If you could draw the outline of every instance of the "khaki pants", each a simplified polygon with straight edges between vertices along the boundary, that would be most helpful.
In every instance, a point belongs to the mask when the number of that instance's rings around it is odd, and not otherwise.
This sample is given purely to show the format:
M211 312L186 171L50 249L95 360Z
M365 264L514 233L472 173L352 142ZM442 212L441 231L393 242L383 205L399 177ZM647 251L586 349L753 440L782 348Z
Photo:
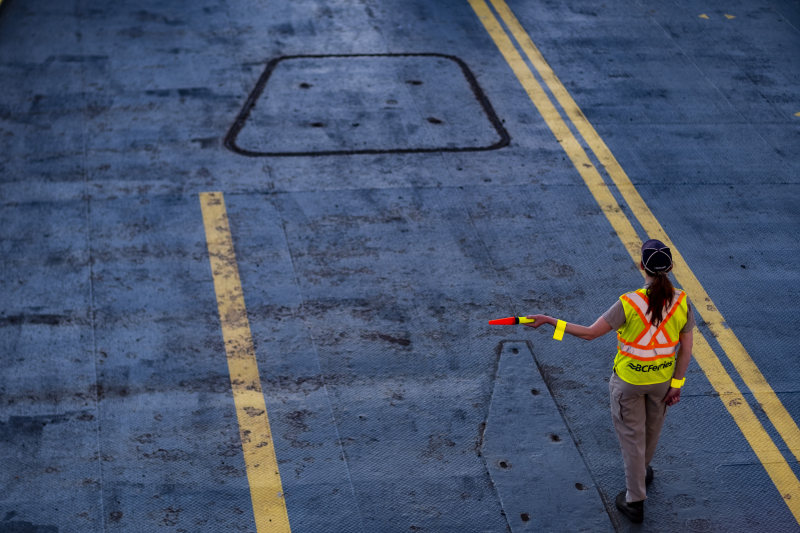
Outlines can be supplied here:
M631 385L620 378L613 372L609 384L611 414L621 449L624 462L627 492L626 499L629 503L646 499L645 479L646 469L653 457L661 431L667 407L663 400L670 386L670 381L651 385Z

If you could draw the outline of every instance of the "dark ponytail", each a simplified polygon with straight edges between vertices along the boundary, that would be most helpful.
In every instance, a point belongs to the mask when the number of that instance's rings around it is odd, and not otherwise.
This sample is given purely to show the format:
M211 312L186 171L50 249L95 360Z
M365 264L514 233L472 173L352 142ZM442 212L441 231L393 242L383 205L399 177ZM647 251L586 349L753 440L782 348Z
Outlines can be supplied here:
M657 327L662 321L664 308L670 306L674 297L674 288L666 273L658 273L653 276L653 280L647 290L648 298L648 307L647 312L650 317L651 323Z

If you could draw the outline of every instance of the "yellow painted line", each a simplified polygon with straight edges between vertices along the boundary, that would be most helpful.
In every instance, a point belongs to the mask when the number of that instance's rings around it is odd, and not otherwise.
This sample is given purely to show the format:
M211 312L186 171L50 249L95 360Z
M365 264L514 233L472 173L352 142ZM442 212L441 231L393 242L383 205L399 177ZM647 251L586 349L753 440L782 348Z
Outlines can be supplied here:
M257 533L279 533L290 532L288 516L264 398L241 284L223 194L219 192L208 192L199 194L210 261L238 422Z
M730 328L704 288L637 190L608 147L586 118L524 29L503 0L492 0L493 5L530 61L589 147L603 166L648 236L659 239L671 248L675 261L674 276L695 304L695 308L706 323L725 353L796 459L800 462L800 430L742 344ZM638 265L638 247L628 250Z
M631 223L625 216L594 165L568 127L561 116L484 0L468 0L477 15L550 129L578 171L634 261L638 264L641 241ZM702 334L695 335L694 355L712 385L720 395L721 400L754 451L797 521L800 522L800 482L726 371ZM651 228L642 224L650 236L660 237L675 251L674 245L666 238L662 228L659 233L651 232ZM491 0L502 17L501 8L510 13L502 0ZM570 116L582 113L573 102ZM598 159L605 165L604 157L610 155L610 151L606 154L599 154ZM685 263L677 253L675 261ZM698 301L710 303L705 296ZM543 79L547 81L547 75L540 73ZM582 126L575 124L580 133ZM586 139L593 151L592 142ZM565 110L570 108L561 103ZM689 292L685 284L680 283Z
M800 523L800 482L780 451L771 439L747 402L742 396L735 384L702 334L694 334L693 356L714 388L719 394L720 398L764 468L797 522Z
M601 176L567 126L509 39L503 31L483 0L468 0L487 29L541 115L583 178L595 199L628 250L641 246L641 241L629 221L622 212L617 202L605 184Z

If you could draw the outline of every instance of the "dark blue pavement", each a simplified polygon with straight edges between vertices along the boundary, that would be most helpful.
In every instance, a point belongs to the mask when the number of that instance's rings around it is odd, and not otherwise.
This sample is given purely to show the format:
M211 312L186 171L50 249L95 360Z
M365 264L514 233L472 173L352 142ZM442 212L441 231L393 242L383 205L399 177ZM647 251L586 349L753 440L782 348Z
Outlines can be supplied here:
M798 519L699 365L692 361L681 403L670 409L656 458L644 525L632 526L613 506L625 476L607 405L614 339L552 341L549 331L487 325L488 318L538 312L589 325L642 276L606 217L467 1L453 1L131 2L4 0L0 4L0 488L0 532L176 531L257 531L198 195L219 190L225 198L291 529L296 532L799 531ZM800 245L800 3L770 1L718 3L627 1L614 3L510 1L508 5L631 180L786 409L795 427L800 416L800 371L794 360L794 331L799 328ZM798 461L703 321L698 325L791 471L788 482L798 484ZM628 206L621 209L645 238Z

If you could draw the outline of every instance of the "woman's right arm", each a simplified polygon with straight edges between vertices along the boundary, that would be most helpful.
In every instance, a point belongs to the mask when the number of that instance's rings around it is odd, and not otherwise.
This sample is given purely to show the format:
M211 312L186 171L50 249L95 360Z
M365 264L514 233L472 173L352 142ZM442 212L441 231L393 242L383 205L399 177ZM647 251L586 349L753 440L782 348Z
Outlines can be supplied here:
M586 340L592 340L606 334L612 330L611 326L608 323L603 317L599 317L594 324L588 327L576 324L567 323L564 332ZM536 320L531 324L524 324L527 326L537 328L546 323L556 326L558 320L552 317L545 315L529 315L527 318Z

